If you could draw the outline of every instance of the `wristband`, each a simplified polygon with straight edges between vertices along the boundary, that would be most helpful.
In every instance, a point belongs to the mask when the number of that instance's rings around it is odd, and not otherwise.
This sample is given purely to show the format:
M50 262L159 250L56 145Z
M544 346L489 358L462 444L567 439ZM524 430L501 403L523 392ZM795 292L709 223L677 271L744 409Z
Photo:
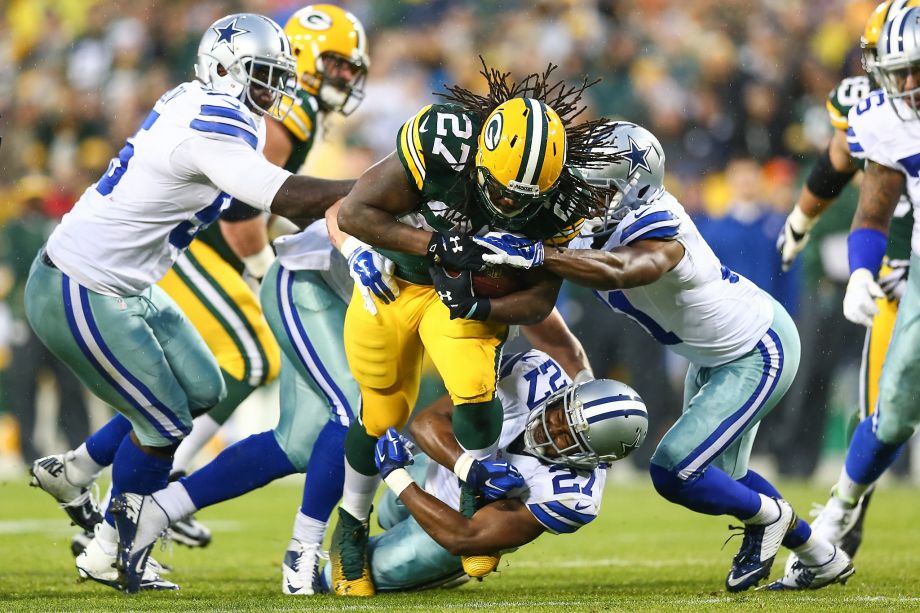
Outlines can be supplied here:
M267 243L258 253L251 255L242 257L241 260L244 264L247 271L255 278L262 279L268 271L275 259L275 253Z
M386 484L393 492L398 497L410 485L415 483L411 476L405 468L399 468L392 471L384 480Z
M810 217L801 210L797 204L792 210L788 216L790 228L797 233L803 235L809 232L818 221L818 217Z
M887 244L887 236L879 230L868 228L857 228L849 233L847 241L849 268L851 274L859 268L866 268L872 273L873 277L877 276L883 260Z
M457 459L453 468L454 473L461 481L466 482L473 464L476 460L469 453L465 452Z
M369 246L367 244L352 236L348 236L342 243L339 249L342 254L347 260L351 254L360 248Z

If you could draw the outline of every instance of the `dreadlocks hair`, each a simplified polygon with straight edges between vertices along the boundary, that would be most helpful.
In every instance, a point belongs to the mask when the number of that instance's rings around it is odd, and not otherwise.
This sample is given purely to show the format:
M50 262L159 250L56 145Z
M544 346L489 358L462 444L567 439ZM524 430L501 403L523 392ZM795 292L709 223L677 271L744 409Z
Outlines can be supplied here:
M565 129L567 145L566 163L560 178L553 204L569 218L576 216L584 218L596 217L599 213L598 203L609 202L616 191L612 188L592 185L573 169L595 170L623 160L625 151L612 150L607 143L616 123L606 118L572 124L587 108L582 99L584 92L601 80L589 81L586 76L580 83L570 86L562 80L551 81L552 74L559 66L550 63L543 73L534 73L515 83L510 74L488 66L480 55L482 66L480 73L486 80L489 89L486 95L476 94L458 85L445 86L447 93L435 93L450 103L458 104L479 118L481 124L501 104L513 98L524 97L539 100L554 110L559 116ZM462 175L465 180L475 180L472 162ZM468 198L466 207L471 206ZM466 211L456 211L462 215Z

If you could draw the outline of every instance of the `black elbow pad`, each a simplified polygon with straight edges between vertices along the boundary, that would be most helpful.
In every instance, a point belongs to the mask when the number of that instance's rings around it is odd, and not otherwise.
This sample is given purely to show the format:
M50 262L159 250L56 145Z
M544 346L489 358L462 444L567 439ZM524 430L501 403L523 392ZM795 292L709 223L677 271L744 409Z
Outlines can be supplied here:
M824 200L832 200L838 196L854 176L856 171L838 171L834 168L830 159L829 149L826 149L819 158L816 164L810 172L806 182L808 189L816 196Z

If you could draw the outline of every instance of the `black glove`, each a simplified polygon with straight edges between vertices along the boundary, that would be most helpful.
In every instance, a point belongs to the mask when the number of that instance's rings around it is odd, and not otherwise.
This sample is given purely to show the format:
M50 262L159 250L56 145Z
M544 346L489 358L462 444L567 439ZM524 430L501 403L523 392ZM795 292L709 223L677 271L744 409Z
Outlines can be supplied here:
M451 269L464 270L483 270L487 264L483 259L483 255L492 255L492 251L477 243L469 236L455 232L444 233L434 232L429 242L427 251L430 261L434 264Z
M441 266L430 266L429 271L435 288L441 300L449 308L451 320L459 318L483 321L487 319L491 310L491 301L486 298L479 298L475 296L472 285L472 273L468 270L461 271L452 277Z

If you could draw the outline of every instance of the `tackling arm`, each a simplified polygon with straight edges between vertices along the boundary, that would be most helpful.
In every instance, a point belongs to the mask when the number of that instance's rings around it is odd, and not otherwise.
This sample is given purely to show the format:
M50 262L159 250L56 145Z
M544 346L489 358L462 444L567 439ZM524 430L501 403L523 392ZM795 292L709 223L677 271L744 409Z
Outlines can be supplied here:
M850 153L845 130L835 130L827 150L823 154L821 159L812 169L805 185L802 189L796 206L808 219L813 219L821 215L835 199L856 173L858 169Z
M603 251L591 249L563 249L547 251L543 266L560 277L591 288L602 290L624 289L646 285L654 282L678 264L684 255L684 246L676 240L663 240L652 239L638 241L627 246L617 247L610 251Z
M593 371L581 343L568 327L557 309L553 308L549 316L539 323L523 327L522 331L535 349L545 352L558 362L566 373L578 382L583 378L593 378Z
M398 496L419 524L432 538L453 555L480 555L519 547L537 538L545 529L537 520L522 501L515 499L504 499L493 502L480 509L469 519L412 483Z

